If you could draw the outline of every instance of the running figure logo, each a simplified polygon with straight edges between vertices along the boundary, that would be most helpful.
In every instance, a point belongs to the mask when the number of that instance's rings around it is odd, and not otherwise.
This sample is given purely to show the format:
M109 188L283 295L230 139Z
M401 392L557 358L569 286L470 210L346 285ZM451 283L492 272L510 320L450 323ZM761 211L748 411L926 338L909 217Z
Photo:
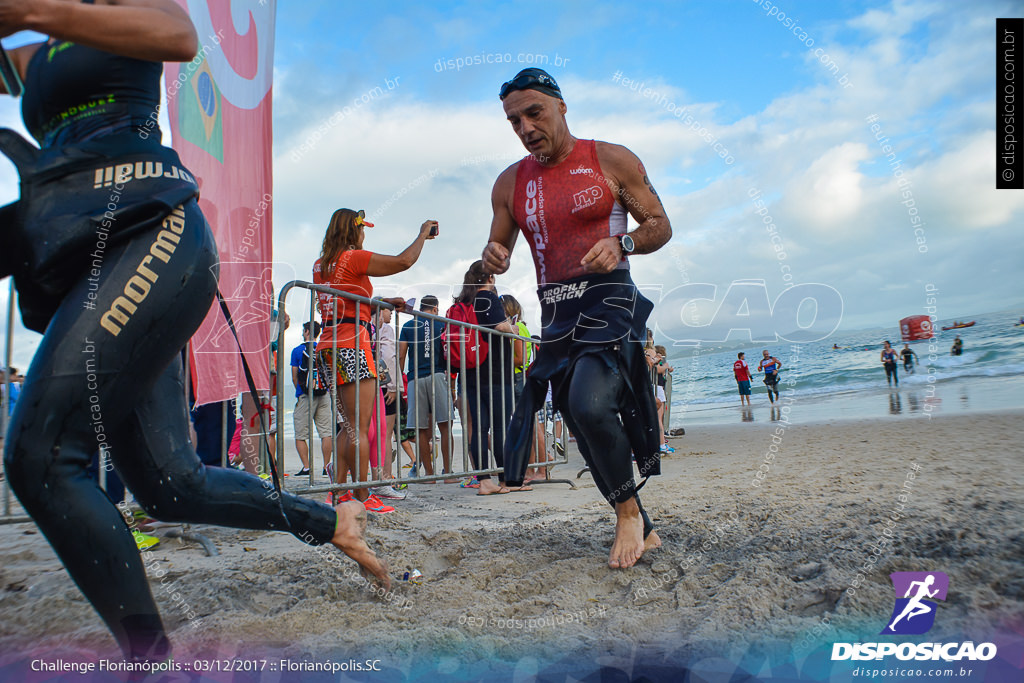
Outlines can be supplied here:
M934 625L937 603L932 600L945 600L950 579L944 572L895 572L890 575L896 595L895 605L888 625L880 634L918 635L926 633Z

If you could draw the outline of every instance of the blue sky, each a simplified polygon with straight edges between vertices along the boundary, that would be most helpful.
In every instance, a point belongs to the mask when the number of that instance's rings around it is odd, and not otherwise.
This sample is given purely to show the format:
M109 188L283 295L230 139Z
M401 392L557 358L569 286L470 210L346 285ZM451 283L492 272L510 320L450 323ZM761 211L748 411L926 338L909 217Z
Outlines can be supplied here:
M844 303L839 330L895 325L900 317L923 312L926 283L938 287L940 320L1021 305L1024 193L994 189L994 17L1021 14L1013 2L837 2L726 0L718 2L383 3L289 2L278 5L275 72L275 280L278 287L296 277L306 280L331 212L343 205L379 216L366 247L391 254L404 249L425 217L441 221L442 238L428 244L418 265L380 288L408 296L445 295L484 246L490 219L489 189L502 169L525 153L505 120L496 95L499 85L525 66L518 55L540 55L563 88L573 134L625 144L644 161L668 211L676 235L661 253L634 258L635 279L664 292L687 282L715 284L718 297L662 317L666 339L681 338L680 324L709 324L732 282L761 279L772 301L787 287L780 266L788 266L793 283L819 283L838 290ZM533 263L521 244L499 286L518 295L536 328ZM893 146L922 224L918 235L876 132ZM664 106L667 100L682 108L734 159L728 164L688 125ZM758 189L787 258L780 262L750 193ZM438 61L509 54L514 62L438 69ZM316 128L380 85L381 91L314 140ZM17 197L13 171L0 165L0 201ZM647 96L611 79L616 72L666 96ZM0 104L0 125L20 127L10 102ZM34 336L23 332L20 348L30 355Z

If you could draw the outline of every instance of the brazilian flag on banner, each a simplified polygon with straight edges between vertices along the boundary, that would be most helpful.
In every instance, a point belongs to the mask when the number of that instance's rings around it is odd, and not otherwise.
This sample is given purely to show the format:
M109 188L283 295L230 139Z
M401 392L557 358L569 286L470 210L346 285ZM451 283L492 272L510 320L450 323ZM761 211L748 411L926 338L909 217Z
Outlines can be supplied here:
M190 62L181 66L184 71L194 67L187 81L179 91L181 100L178 109L178 132L185 139L202 149L222 163L224 155L222 120L222 98L207 62L205 58L197 68Z

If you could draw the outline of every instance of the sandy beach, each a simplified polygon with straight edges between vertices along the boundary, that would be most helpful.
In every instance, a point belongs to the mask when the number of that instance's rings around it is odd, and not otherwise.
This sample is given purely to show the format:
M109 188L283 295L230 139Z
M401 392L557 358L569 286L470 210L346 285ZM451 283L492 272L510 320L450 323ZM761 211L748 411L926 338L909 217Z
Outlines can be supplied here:
M992 641L1001 653L972 679L999 680L1006 671L1019 674L1024 640L1024 450L1019 439L1024 410L921 419L839 421L808 424L777 422L689 428L641 494L665 544L633 568L616 572L606 567L614 516L587 475L575 480L583 462L576 452L552 474L577 483L540 485L533 492L483 498L455 485L415 486L393 514L370 516L370 543L390 564L395 594L379 598L353 572L354 564L336 552L308 548L289 535L193 526L216 544L220 554L210 558L195 544L167 538L145 555L153 590L181 661L263 657L274 662L376 662L369 673L320 673L208 674L219 680L438 680L525 680L537 673L549 681L583 677L602 668L669 681L689 667L696 680L724 680L740 669L770 680L779 675L817 676L818 680L848 680L854 663L828 661L834 641L876 640L893 608L892 571L943 571L951 587L928 639ZM33 524L0 525L0 679L36 657L93 658L115 655L113 642ZM401 581L402 574L417 568L424 576L421 584Z

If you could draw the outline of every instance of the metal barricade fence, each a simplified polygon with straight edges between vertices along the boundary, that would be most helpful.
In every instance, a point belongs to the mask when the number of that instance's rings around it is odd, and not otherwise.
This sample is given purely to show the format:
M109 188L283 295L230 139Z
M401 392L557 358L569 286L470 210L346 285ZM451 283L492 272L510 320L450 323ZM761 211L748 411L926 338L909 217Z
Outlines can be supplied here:
M663 387L665 395L664 403L665 407L663 413L662 422L662 426L666 435L668 434L670 427L672 407L673 381L674 378L672 370L667 370L666 375L665 386ZM649 372L651 379L652 387L656 395L659 374L657 370L657 366L649 367Z
M294 288L310 291L309 323L312 330L316 311L317 292L331 296L332 317L330 321L340 331L340 324L352 324L355 331L351 339L340 340L332 333L328 397L331 403L332 427L332 462L335 467L335 480L326 485L316 485L313 442L314 414L313 405L314 367L318 367L318 353L310 353L306 392L310 405L308 423L310 463L308 486L288 488L292 493L309 494L400 484L433 482L460 477L501 474L485 435L476 439L479 468L471 460L472 425L464 423L474 401L477 416L488 415L494 442L503 437L515 405L512 343L517 340L537 345L535 339L456 321L422 311L403 311L379 299L371 299L303 281L291 281L282 288L278 301L279 316L287 311L287 297ZM394 314L391 323L396 341L400 339L403 314L424 328L423 341L417 333L407 345L413 371L408 381L409 407L417 411L416 394L423 382L429 395L428 425L431 437L425 451L418 433L415 444L417 476L403 476L401 461L403 420L407 419L396 394L396 417L394 431L376 439L378 468L383 468L391 451L391 436L395 438L395 479L385 478L380 469L365 481L346 482L347 477L339 462L337 362L339 349L352 348L358 364L364 351L360 326L366 310L371 311L369 318L379 322L378 309L390 309ZM458 326L467 331L474 331L489 342L488 354L496 353L500 369L497 379L501 405L495 405L493 383L482 379L470 383L473 372L480 378L480 349L475 349L476 369L466 369L466 334L461 335L459 341L462 366L456 368L458 390L451 386L452 366L449 354L438 357L442 347L438 324ZM568 463L566 453L548 458L556 449L549 447L547 423L554 416L546 414L534 436L539 461L529 465L544 470L546 478L529 483L564 483L576 488L570 479L550 479L550 467ZM344 436L354 449L355 479L359 478L364 465L360 447L363 437L359 428L365 407L362 400L356 400L354 406L347 407ZM433 473L436 453L451 453L454 447L454 392L459 399L463 470ZM384 412L379 378L363 379L358 371L354 380L356 396L361 396L362 383L373 382L372 415L379 419ZM278 472L284 472L284 408L279 404L277 423L276 463ZM402 388L401 353L396 342L392 381L399 395ZM279 328L277 377L284 378L284 328ZM374 365L379 368L382 361L378 333L371 340ZM419 376L416 360L429 357L430 375ZM338 320L338 299L345 299L344 312L354 308L354 314ZM442 375L444 389L448 394L443 402L438 397L438 375ZM435 428L442 417L447 417L448 429ZM438 408L447 405L447 415L437 415ZM568 442L568 433L563 423L563 444ZM483 398L485 383L491 396ZM423 428L418 419L413 419L414 426ZM376 430L379 436L383 430L378 423Z
M476 469L471 462L469 431L461 416L469 414L470 391L468 377L474 371L456 367L459 387L461 445L463 466L461 471L427 475L422 473L424 463L429 459L433 471L433 454L422 452L420 438L416 439L414 450L420 471L416 477L403 476L401 463L403 416L398 397L394 432L385 436L383 448L378 445L379 466L383 467L391 448L391 436L395 437L395 480L368 477L367 481L315 486L314 478L315 451L312 447L314 430L314 411L310 409L308 417L310 474L307 487L289 488L294 493L314 493L388 485L392 483L423 483L458 477L500 474L503 470L497 467L492 450L482 438L479 449L483 467ZM474 330L490 342L490 347L497 350L499 362L503 369L508 366L509 372L500 372L501 406L487 405L493 433L503 433L515 404L515 394L511 392L510 403L506 403L506 383L514 382L512 342L518 340L539 346L538 340L479 326L457 323L468 330ZM401 327L401 316L408 314L412 320L429 321L431 331L434 323L452 324L448 318L419 311L407 313L381 301L353 295L325 286L294 280L282 289L279 298L279 311L284 312L288 293L295 288L310 290L309 322L315 319L315 292L331 295L336 314L338 297L354 302L356 312L355 318L359 319L363 305L371 309L388 308L395 312L392 324L397 341ZM569 479L551 479L549 468L569 462L565 450L559 455L553 447L555 419L546 409L537 422L535 433L537 459L529 467L544 470L545 478L530 483L565 483L576 488ZM279 473L284 473L284 446L285 388L288 384L285 364L284 327L279 326L277 363L278 383L277 437L275 457ZM5 371L11 367L13 348L13 331L15 296L12 279L8 304L4 386L0 403L0 434L5 435L9 419L10 375ZM28 522L32 519L24 514L14 497L5 475L0 488L0 524ZM445 385L450 387L451 363L446 354L439 362L438 353L431 353L430 407L438 406L434 375L444 373ZM332 424L331 460L337 468L339 447L337 435L338 395L332 371L329 395L331 404ZM227 443L234 428L226 401L222 409L221 454L222 467L227 464ZM108 454L101 447L98 477L100 486L105 489L106 473L110 468ZM431 447L427 449L435 454L444 449L440 435L432 429L438 420L431 410ZM454 401L448 400L448 449L454 449ZM315 353L310 353L306 395L312 397L316 363ZM402 389L398 349L396 344L394 383L399 395ZM481 415L484 402L479 390L474 393L477 415ZM410 355L415 359L421 344L416 336L410 346ZM363 407L356 401L353 418L358 425ZM433 349L442 345L431 333L426 342ZM568 444L568 431L562 422L561 442ZM374 358L376 366L380 364L380 346L375 344ZM359 430L355 429L353 434L358 456ZM415 391L415 378L409 381L409 391ZM337 339L335 339L332 357L337 358ZM355 342L357 355L361 341L357 338ZM346 438L353 427L347 422ZM374 403L375 414L384 413ZM461 358L466 359L465 349L461 348ZM356 380L357 396L361 380ZM375 396L380 397L379 388L375 387ZM478 349L475 360L481 360ZM357 462L357 474L362 464ZM261 471L267 471L265 462Z
M12 276L9 280L9 286L7 320L4 361L4 379L2 395L0 402L0 443L5 443L10 411L9 403L11 394L11 384L10 369L12 364L15 293L14 280ZM0 514L0 524L27 522L32 520L26 515L15 515L13 508L13 494L11 490L4 469L2 488L2 514ZM6 468L5 464L0 461L0 468ZM2 451L0 451L0 460L2 460Z

